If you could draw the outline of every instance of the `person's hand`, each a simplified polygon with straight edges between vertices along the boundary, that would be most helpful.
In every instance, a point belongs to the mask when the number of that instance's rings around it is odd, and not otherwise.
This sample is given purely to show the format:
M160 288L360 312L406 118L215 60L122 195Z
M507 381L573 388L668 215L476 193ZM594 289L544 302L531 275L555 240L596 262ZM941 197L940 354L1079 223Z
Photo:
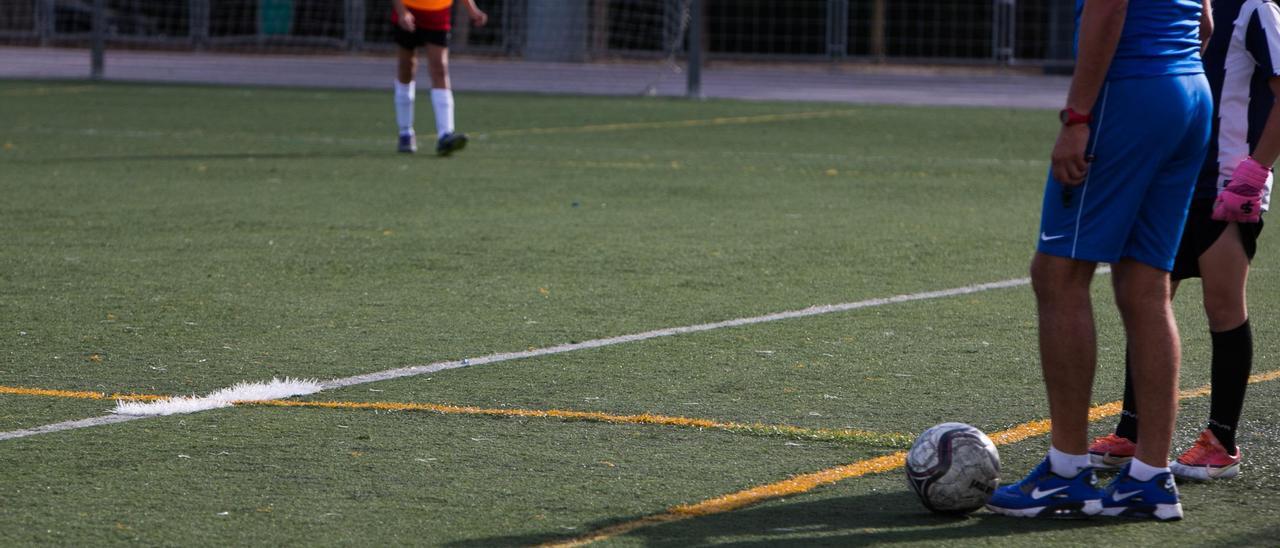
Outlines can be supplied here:
M398 21L399 26L406 31L413 32L416 30L416 21L413 13L406 9L401 13L399 14Z
M1053 149L1051 157L1052 173L1055 179L1064 186L1073 187L1082 184L1089 168L1089 160L1084 156L1090 133L1088 124L1082 124L1063 125Z
M476 9L469 13L472 24L477 27L482 27L486 25L488 20L488 17L486 13L478 9Z
M1261 198L1272 170L1248 156L1233 171L1231 180L1219 193L1212 214L1214 220L1245 223L1259 223L1261 212Z

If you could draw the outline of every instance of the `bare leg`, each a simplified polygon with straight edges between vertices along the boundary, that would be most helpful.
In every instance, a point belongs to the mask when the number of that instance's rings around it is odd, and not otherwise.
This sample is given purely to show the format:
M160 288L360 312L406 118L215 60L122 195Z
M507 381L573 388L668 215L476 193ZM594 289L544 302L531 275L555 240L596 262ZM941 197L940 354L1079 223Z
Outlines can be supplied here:
M1124 259L1114 266L1113 279L1116 298L1126 330L1134 384L1137 412L1142 421L1135 457L1148 465L1159 467L1167 466L1172 433L1177 411L1178 372L1180 363L1180 344L1177 327L1170 307L1171 286L1167 272L1130 259Z
M417 70L417 59L415 49L397 48L398 54L397 59L398 63L397 72L397 78L400 83L407 84L413 81Z
M1090 292L1090 286L1096 267L1095 263L1037 253L1032 262L1031 275L1038 308L1040 349L1042 369L1050 406L1052 446L1066 453L1079 455L1087 453L1088 412L1096 364L1096 336Z
M1199 263L1203 280L1204 305L1210 328L1212 332L1222 332L1231 330L1243 324L1247 318L1246 288L1249 266L1249 262L1241 242L1238 224L1231 223L1214 244L1200 256Z
M448 49L434 44L429 44L425 46L428 67L428 71L431 81L431 87L434 89L450 89L450 82L448 70Z

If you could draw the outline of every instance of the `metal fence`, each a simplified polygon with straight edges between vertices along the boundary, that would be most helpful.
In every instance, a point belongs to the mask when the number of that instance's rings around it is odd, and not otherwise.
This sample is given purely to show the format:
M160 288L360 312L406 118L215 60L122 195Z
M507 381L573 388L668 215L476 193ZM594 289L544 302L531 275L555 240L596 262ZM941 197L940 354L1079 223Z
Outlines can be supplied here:
M588 62L615 59L715 60L956 63L960 64L1058 66L1070 64L1073 3L1058 0L614 0L478 0L491 19L487 27L470 29L460 2L456 3L453 51L541 61ZM390 0L0 0L0 44L80 47L99 43L96 54L109 47L205 50L324 52L380 50L391 48Z

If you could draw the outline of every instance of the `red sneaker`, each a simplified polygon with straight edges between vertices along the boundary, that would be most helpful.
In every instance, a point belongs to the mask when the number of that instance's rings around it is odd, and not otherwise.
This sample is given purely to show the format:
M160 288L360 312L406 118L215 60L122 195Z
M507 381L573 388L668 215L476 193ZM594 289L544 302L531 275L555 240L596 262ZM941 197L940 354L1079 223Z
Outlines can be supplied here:
M1228 479L1238 475L1241 458L1241 453L1238 446L1234 455L1228 453L1225 448L1211 431L1206 429L1200 435L1195 444L1170 465L1171 470L1179 478L1205 481L1215 479Z
M1090 461L1094 468L1100 470L1116 470L1129 463L1135 454L1136 444L1128 439L1112 433L1105 436L1096 438L1089 448Z

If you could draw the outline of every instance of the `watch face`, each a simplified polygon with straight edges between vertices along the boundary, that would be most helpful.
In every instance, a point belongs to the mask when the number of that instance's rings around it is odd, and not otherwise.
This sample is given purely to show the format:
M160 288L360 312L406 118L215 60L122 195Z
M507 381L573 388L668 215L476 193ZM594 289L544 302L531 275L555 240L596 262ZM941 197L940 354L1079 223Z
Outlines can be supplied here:
M1068 109L1064 109L1059 112L1060 123L1067 124L1070 118Z

